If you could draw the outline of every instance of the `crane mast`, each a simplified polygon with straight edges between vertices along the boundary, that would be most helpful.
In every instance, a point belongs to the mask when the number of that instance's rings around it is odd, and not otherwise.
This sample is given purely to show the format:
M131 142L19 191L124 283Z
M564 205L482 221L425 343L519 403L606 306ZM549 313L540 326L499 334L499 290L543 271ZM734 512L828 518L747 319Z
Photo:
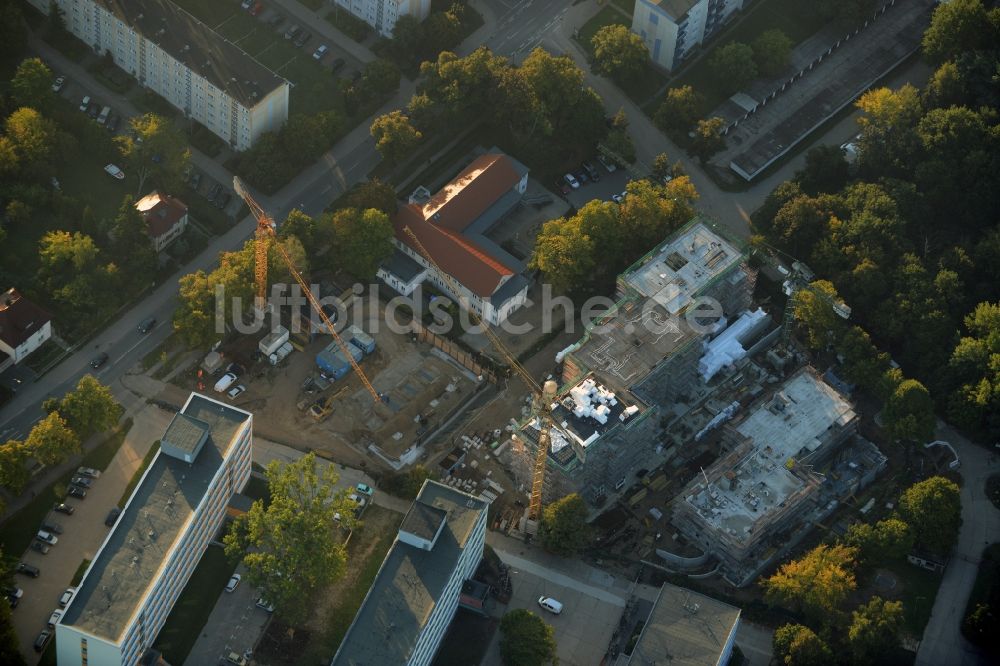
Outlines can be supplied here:
M233 182L235 191L247 204L257 223L255 234L255 259L256 307L263 313L267 286L268 262L268 252L271 241L276 235L275 224L272 218L252 196L240 178L234 177ZM363 383L365 387L376 403L382 399L352 355L346 344L337 332L333 323L322 309L319 303L285 249L280 243L274 243L279 255L306 297L314 311L318 314L344 356Z
M528 521L539 521L541 517L542 499L548 450L550 445L550 432L554 424L551 413L558 389L554 381L546 381L544 387L539 385L523 365L519 362L487 324L469 307L460 287L452 277L442 269L410 228L406 226L403 230L407 234L423 257L432 265L439 275L447 284L463 308L483 331L495 349L499 352L506 362L518 375L532 393L532 413L539 421L539 439L532 470L532 485L528 513Z

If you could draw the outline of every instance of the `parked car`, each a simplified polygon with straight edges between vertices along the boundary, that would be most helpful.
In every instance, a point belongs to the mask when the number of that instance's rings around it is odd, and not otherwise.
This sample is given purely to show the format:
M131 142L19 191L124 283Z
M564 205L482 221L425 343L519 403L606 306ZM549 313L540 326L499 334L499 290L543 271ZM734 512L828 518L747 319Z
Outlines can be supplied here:
M311 33L303 30L294 40L294 46L300 48L304 46L311 38Z
M37 578L40 574L40 569L37 567L21 561L15 568L15 572L34 578Z
M214 390L219 393L225 392L233 383L237 381L237 376L231 372L226 372L219 380L214 387Z
M101 367L108 361L109 357L108 353L103 352L93 358L90 362L90 366L95 369L97 369Z
M40 632L33 643L33 648L35 652L40 653L44 651L52 637L51 631L47 629Z
M149 317L141 322L137 327L137 332L141 334L148 334L155 326L157 321L155 317Z
M213 202L222 190L222 185L216 182L210 189L207 195L208 202Z
M91 100L90 96L84 96L81 101L79 108L80 112L86 112L90 109Z
M362 483L358 483L356 486L356 490L361 493L370 497L374 495L374 490L366 484Z
M97 119L101 110L100 104L92 103L88 110L88 116L92 119Z
M118 507L114 507L109 512L104 522L105 525L109 527L113 527L121 513L121 509Z
M264 599L264 597L260 597L256 600L255 605L260 608L261 608L269 613L273 612L275 608L273 604Z
M239 584L241 580L241 575L237 573L232 575L227 584L225 588L225 592L232 592L236 589Z
M367 502L365 498L353 492L349 497L349 499L357 504L359 508L365 506Z
M586 173L583 169L579 169L573 173L574 177L579 181L581 185L588 183L589 179Z
M93 468L85 467L82 466L77 468L77 475L88 477L94 479L101 477L101 472Z
M54 629L55 625L59 622L64 612L62 609L55 609L51 614L47 622L47 625L50 629Z
M73 587L68 587L62 594L59 600L59 607L64 608L69 605L72 600L77 592L77 588Z
M79 499L85 499L87 492L86 490L77 486L70 486L67 490L67 494L72 497Z
M43 555L48 554L50 547L46 544L39 541L33 541L30 546L30 549Z
M68 515L72 515L76 509L72 506L68 505L64 503L59 503L54 507L54 511Z
M617 166L614 162L603 155L598 155L596 159L606 170L608 173L612 173L617 170Z
M85 489L89 489L92 484L92 480L81 476L75 476L71 478L71 485L79 486Z
M65 77L61 76L57 76L53 82L51 88L54 93L60 92L64 86L65 82Z
M615 203L622 204L627 193L628 192L623 192L621 193L617 193L612 195L612 199Z
M262 13L264 9L264 4L261 2L256 2L253 7L250 11L250 15L255 17Z
M243 375L246 371L245 367L238 363L232 362L226 368L225 372L234 374L238 377Z
M315 60L321 60L326 54L329 50L328 46L324 45L320 45L314 52L312 56Z
M541 596L538 600L538 604L544 609L554 614L561 614L563 607L562 603L550 597Z
M219 209L225 209L227 205L228 205L232 198L232 194L227 191L223 191L215 200L214 205Z
M572 190L569 184L563 179L559 179L555 184L555 186L562 195L568 195Z
M227 392L227 396L231 399L235 399L244 392L246 391L246 387L241 384L232 388Z
M249 662L248 659L245 655L241 655L235 652L229 652L226 658L226 662L224 662L233 666L248 666Z
M44 530L39 530L36 534L36 538L41 541L49 545L56 545L58 542L58 537L51 533Z
M588 162L583 162L582 167L592 181L597 182L600 180L600 175L598 170L592 163Z
M113 164L107 164L104 168L105 172L115 178L119 180L124 180L125 176L124 172L117 166Z
M63 534L64 530L61 524L51 521L46 520L41 523L40 529L50 533L58 535Z
M577 178L572 173L568 173L563 176L564 181L574 190L579 189L581 184Z
M344 59L337 57L331 64L331 68L333 73L335 73L342 69L345 64Z
M285 40L290 40L298 36L301 31L300 27L294 24L286 30L283 36Z
M14 600L18 600L23 597L23 591L21 588L14 586L8 586L4 588L4 594L10 599Z

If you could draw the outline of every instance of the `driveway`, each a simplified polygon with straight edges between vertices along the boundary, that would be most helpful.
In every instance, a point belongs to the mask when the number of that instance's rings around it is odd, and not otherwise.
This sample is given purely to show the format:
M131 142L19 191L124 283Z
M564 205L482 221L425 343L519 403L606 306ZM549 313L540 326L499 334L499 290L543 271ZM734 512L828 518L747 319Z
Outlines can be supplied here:
M108 467L93 484L84 500L70 499L66 502L75 507L75 513L71 516L51 512L48 518L64 527L64 533L58 536L59 542L45 555L29 550L22 556L22 560L39 568L42 574L36 579L18 575L15 583L25 591L13 617L22 652L31 663L36 663L38 658L32 647L33 641L54 609L58 607L58 599L70 583L74 574L84 559L93 559L110 530L103 524L109 510L117 504L127 485L154 441L160 438L173 415L152 406L147 406L134 416L134 422L122 446Z
M255 605L258 595L247 579L246 570L241 563L235 571L244 578L233 593L222 591L207 621L184 663L193 666L199 666L220 663L231 651L241 655L253 649L262 633L270 617L269 613Z
M960 456L963 485L961 490L962 512L962 524L958 542L947 567L917 654L916 664L923 666L935 666L942 663L967 666L992 663L961 635L960 628L969 596L976 577L983 549L988 545L1000 539L1000 512L985 495L985 482L989 476L1000 471L995 454L967 440L945 424L939 422L937 438L950 442Z

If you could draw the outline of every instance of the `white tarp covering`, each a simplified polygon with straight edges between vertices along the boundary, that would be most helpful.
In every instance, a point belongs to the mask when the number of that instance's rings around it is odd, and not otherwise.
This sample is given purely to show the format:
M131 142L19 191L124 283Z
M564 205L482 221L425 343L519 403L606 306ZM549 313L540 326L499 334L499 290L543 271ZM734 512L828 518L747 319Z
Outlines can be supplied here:
M709 380L722 368L731 365L745 356L747 352L740 341L769 315L759 308L755 311L746 311L731 325L715 338L706 344L706 350L699 362L699 372L705 381Z

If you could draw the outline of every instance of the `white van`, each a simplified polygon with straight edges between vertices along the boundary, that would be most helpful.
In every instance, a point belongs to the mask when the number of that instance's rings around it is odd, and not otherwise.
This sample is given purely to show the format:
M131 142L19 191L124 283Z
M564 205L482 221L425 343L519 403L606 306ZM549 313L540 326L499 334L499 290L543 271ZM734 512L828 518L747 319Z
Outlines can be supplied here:
M563 607L562 603L552 598L543 596L538 599L538 604L544 609L554 614L561 614Z
M237 376L231 372L227 372L216 384L214 387L215 391L220 393L225 391L237 380Z

